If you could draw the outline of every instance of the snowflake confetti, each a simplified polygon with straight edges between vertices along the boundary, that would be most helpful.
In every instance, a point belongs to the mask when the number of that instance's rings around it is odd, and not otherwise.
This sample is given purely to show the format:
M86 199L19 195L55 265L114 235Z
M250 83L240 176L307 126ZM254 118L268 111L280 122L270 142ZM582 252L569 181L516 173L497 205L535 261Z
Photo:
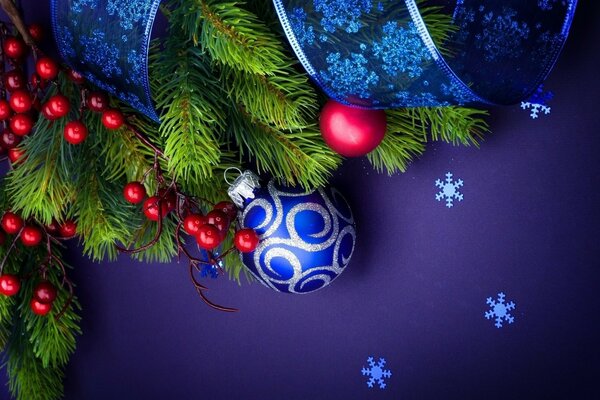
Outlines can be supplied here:
M554 96L553 92L548 91L544 91L543 85L541 85L532 96L526 101L521 102L521 109L526 110L530 110L530 117L533 119L539 119L540 114L547 115L551 114L551 108L548 103Z
M386 362L384 358L379 358L379 361L377 363L374 361L374 357L368 357L367 361L370 368L363 367L361 372L363 376L368 376L367 385L369 388L373 388L376 383L378 384L380 389L385 389L386 387L385 379L390 378L392 374L390 370L384 369Z
M459 190L463 185L463 181L460 179L454 181L452 173L448 172L444 181L437 179L434 185L441 190L436 194L436 200L439 201L446 200L446 207L451 208L454 204L454 200L461 201L463 200L463 194Z
M487 297L486 303L490 306L490 310L485 312L485 318L489 320L494 318L496 328L502 328L504 322L510 324L514 323L514 316L508 312L515 309L516 304L512 301L507 303L505 300L505 293L499 292L496 301L491 297Z

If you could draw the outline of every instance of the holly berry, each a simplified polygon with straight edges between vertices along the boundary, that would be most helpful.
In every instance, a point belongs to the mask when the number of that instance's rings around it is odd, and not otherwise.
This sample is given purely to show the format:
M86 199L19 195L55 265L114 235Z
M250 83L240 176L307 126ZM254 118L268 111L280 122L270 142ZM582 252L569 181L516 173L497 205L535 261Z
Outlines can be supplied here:
M222 239L221 231L215 226L211 224L205 224L200 227L196 236L197 244L202 248L206 250L211 250L218 246L221 243Z
M124 117L121 111L114 109L108 109L103 112L102 117L102 122L104 126L108 129L113 130L119 129L124 123Z
M5 232L9 234L17 234L22 228L24 223L22 218L14 213L9 211L5 213L0 221L0 224Z
M229 220L226 214L219 210L211 210L206 216L206 223L214 226L218 228L220 232L225 233L229 225Z
M161 200L158 196L152 196L144 201L143 206L143 211L146 217L150 220L155 221L159 221L159 209L158 204L160 200L161 210L160 214L163 219L169 212L169 210L165 200Z
M52 308L52 304L48 302L48 304L40 302L36 299L32 298L30 305L31 310L37 315L41 316L45 316L46 315L50 312Z
M0 102L0 121L3 121L9 119L12 114L12 110L10 104L7 100L1 99Z
M216 204L214 207L215 210L219 210L225 213L226 214L230 221L232 221L236 218L237 214L237 209L235 205L231 202L227 201L223 201Z
M26 81L21 72L17 70L12 70L5 73L3 79L5 87L10 93L16 90L23 89L26 87Z
M12 296L16 295L19 291L21 286L19 278L17 276L9 274L3 274L0 278L0 294L7 296Z
M41 42L44 36L44 31L41 25L40 25L36 23L32 23L28 28L29 33L36 42Z
M61 118L65 116L69 113L70 108L70 104L68 99L64 95L60 94L56 94L50 98L44 106L44 110L43 110L45 117L47 114L52 117L47 119L56 119Z
M123 191L123 195L126 201L133 204L137 204L143 201L146 196L146 192L145 188L142 183L135 181L125 184Z
M75 221L71 220L66 220L63 224L59 226L59 235L64 238L71 238L75 236L76 234L77 229L77 225Z
M32 247L36 246L41 242L43 237L42 232L40 229L34 226L26 226L22 229L20 237L21 241L24 245L28 247Z
M76 71L72 69L69 69L67 75L68 79L75 83L76 84L80 85L84 83L85 83L85 79L83 75Z
M176 198L175 193L164 188L160 188L158 192L158 195L163 201L166 205L168 212L175 210L176 206Z
M59 234L60 226L58 222L54 219L53 219L51 223L45 227L46 231L51 235L57 235Z
M65 140L71 144L76 145L82 143L86 138L88 134L88 131L86 127L82 122L78 121L71 121L65 125L64 132L64 136Z
M185 232L192 236L196 236L199 232L200 227L206 224L207 220L203 215L197 214L190 214L184 218L183 225Z
M4 40L3 47L4 53L10 58L14 59L18 59L22 57L26 53L27 49L26 45L21 39L14 37L9 37Z
M33 291L33 298L39 302L44 304L48 304L53 303L57 296L57 291L53 284L48 281L42 281L36 285Z
M24 136L30 133L33 127L34 123L33 119L27 114L15 114L10 120L10 127L14 134L21 136Z
M251 252L255 250L260 240L256 232L252 229L245 228L240 230L235 233L234 242L235 247L241 252L244 253Z
M22 140L20 136L16 135L9 129L5 129L0 136L0 146L4 148L5 149L10 149L16 147L21 141Z
M59 67L55 61L48 57L41 57L36 63L36 71L39 76L43 79L47 80L51 80L55 79L58 75L59 71Z
M91 110L97 112L102 112L108 108L109 102L107 95L101 92L93 92L89 94L87 101L87 107Z
M14 164L18 162L24 161L25 157L25 152L21 149L17 147L12 148L7 150L9 160Z
M10 107L17 113L24 113L30 110L32 106L32 100L28 92L24 90L20 89L19 90L15 90L12 94L10 98Z

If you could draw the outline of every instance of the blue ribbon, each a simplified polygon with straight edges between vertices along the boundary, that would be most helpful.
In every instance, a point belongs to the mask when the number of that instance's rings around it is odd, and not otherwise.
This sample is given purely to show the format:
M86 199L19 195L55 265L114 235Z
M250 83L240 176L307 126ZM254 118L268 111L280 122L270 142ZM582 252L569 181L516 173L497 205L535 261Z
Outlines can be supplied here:
M54 35L61 55L70 67L84 75L90 82L117 97L158 123L159 118L153 105L149 86L148 71L148 53L152 26L161 0L52 0L51 4Z
M515 104L531 95L545 79L553 67L566 40L574 16L577 0L440 0L433 1L394 0L274 0L275 7L290 43L307 72L329 96L340 102L368 108L382 108L462 105L475 103L494 104ZM442 6L437 12L446 12L451 19L452 29L443 43L436 43L427 25L426 5Z

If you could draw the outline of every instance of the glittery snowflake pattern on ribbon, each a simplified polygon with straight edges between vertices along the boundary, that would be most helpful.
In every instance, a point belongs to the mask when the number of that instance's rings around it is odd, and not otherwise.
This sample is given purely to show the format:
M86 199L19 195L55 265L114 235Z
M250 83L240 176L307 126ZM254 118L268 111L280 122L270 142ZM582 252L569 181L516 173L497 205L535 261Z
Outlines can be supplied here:
M330 97L342 103L368 108L387 108L485 104L518 104L532 94L550 72L566 40L578 0L505 0L501 1L471 0L446 0L433 3L441 6L453 27L447 33L446 39L440 39L439 31L429 31L439 20L431 21L431 10L424 12L431 3L414 0L394 1L372 0L274 0L274 4L287 37L298 58L308 73ZM444 18L438 14L433 18Z
M52 0L52 19L55 38L61 55L70 67L81 73L93 84L115 96L155 121L159 120L152 102L148 76L148 51L152 26L161 0Z

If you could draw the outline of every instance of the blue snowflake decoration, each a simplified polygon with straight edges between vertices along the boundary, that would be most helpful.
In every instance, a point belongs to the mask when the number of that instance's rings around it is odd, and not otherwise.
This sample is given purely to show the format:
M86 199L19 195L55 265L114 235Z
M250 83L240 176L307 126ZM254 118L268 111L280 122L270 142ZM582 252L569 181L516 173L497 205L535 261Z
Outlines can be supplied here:
M515 317L509 312L515 309L516 305L513 301L506 302L504 292L499 292L496 301L491 297L487 298L486 302L490 309L484 313L485 318L489 320L494 319L496 328L502 328L504 322L510 324L514 323Z
M551 114L551 108L548 104L549 101L553 99L554 95L553 92L548 91L544 91L543 85L541 85L532 96L526 101L521 102L521 109L526 110L530 110L530 117L533 119L539 119L540 114L547 115Z
M446 207L450 208L454 206L454 200L461 201L463 200L463 194L459 190L463 185L462 179L454 180L452 173L448 172L444 181L437 179L434 185L441 190L436 194L436 200L439 201L446 200Z
M148 52L152 25L157 12L160 0L52 0L51 4L54 35L61 55L70 67L84 75L89 82L110 93L155 121L159 120L152 102L148 78Z
M361 371L363 376L365 376L369 378L366 383L369 388L373 388L376 383L380 389L385 389L387 385L385 381L386 378L390 378L392 374L390 370L384 368L386 364L385 358L379 358L378 362L375 362L374 357L371 356L367 358L368 368L363 366Z

